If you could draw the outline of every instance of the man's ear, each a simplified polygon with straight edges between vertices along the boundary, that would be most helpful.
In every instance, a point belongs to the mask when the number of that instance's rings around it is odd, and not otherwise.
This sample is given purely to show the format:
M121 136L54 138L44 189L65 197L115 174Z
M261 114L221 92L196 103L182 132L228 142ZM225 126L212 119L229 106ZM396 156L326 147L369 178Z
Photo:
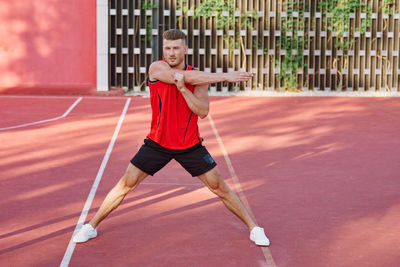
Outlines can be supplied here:
M185 53L185 56L188 52L188 45L185 45L184 55Z

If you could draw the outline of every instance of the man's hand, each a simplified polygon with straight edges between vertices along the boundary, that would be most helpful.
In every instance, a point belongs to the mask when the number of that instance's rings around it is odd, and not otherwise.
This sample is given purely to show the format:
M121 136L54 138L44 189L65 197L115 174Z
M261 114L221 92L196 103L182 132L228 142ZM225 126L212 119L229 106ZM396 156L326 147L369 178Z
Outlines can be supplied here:
M175 73L174 76L174 82L176 86L180 92L184 92L186 89L185 84L184 75L180 73Z
M239 71L235 71L233 72L225 73L225 81L228 82L244 82L250 80L253 76L253 74L248 72Z

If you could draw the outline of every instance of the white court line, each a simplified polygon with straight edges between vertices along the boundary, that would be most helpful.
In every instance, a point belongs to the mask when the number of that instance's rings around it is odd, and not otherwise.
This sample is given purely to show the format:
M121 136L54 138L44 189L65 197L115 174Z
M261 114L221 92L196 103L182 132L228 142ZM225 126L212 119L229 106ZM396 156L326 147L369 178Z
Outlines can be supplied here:
M208 118L210 122L212 128L217 140L220 146L221 151L223 152L224 158L226 162L231 176L234 182L235 187L238 194L244 205L248 211L251 217L255 220L255 217L244 193L238 178L232 164L227 152L220 136L212 119L210 115L208 115ZM276 265L274 261L270 251L268 247L260 247L266 260L267 264L267 266L272 267L276 267Z
M66 267L68 266L76 245L72 240L72 238L77 232L77 230L81 228L86 218L100 182L114 145L123 121L131 100L132 99L128 98L117 125L102 162L96 177L89 194L82 211L70 240L67 248L61 263L59 267Z
M0 128L0 132L1 131L13 129L25 127L35 125L44 123L57 120L65 117L69 114L82 99L82 97L79 97L68 109L63 115L53 118L39 121L28 123L18 125L2 128Z

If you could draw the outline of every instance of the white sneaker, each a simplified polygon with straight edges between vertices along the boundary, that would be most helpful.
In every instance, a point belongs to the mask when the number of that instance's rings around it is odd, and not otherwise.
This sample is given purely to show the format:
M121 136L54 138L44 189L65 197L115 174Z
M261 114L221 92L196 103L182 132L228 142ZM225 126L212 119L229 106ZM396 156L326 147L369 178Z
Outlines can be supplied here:
M82 227L73 238L73 242L76 243L81 243L86 242L90 239L95 238L97 235L97 230L93 228L90 224L86 224L82 226Z
M268 246L270 245L270 241L269 240L266 236L263 228L257 226L253 228L250 233L250 240L254 241L256 245L263 246Z

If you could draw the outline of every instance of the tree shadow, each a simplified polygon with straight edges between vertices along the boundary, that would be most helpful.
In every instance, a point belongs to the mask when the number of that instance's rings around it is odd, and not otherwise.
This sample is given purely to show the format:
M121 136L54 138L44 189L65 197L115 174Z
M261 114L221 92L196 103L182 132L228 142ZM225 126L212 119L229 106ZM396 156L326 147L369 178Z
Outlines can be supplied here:
M171 193L142 202L125 208L121 208L110 214L109 218L117 217L129 213L142 207L148 206L161 201L174 198L192 191L192 189L185 187ZM0 255L19 249L42 242L47 240L73 231L76 225L74 225L56 231L28 241L2 249L0 251ZM159 213L155 215L138 220L137 222L145 222L147 223L152 220L174 214L183 212L188 210L206 206L215 202L220 201L216 198L213 198L184 206L171 210ZM0 238L1 239L31 231L52 224L80 216L80 213L74 213L68 215L50 220L1 235ZM128 199L123 202L124 205L131 203L144 198L156 195L164 190L157 189ZM99 207L93 208L88 212L95 212ZM109 229L105 228L101 231L106 233Z
M276 241L271 249L275 259L284 266L298 266L305 262L315 262L310 266L320 266L332 263L334 258L341 258L347 253L339 247L345 247L351 250L351 246L339 242L353 242L374 233L368 229L380 229L383 234L390 235L391 228L385 229L394 215L393 211L400 201L395 189L400 168L393 156L400 152L400 142L397 137L400 131L396 123L400 100L385 98L305 98L297 97L288 99L282 98L233 98L219 99L212 103L213 112L211 114L244 190L257 218ZM387 258L392 262L397 261L376 250L358 249L364 259ZM343 236L341 230L363 221L363 227L358 229L352 228L352 236ZM389 252L395 244L389 237L381 243ZM350 262L347 257L344 262ZM357 265L362 263L356 260Z
M394 156L400 151L398 117L399 100L381 99L317 98L213 98L211 114L237 174L244 193L260 225L265 228L273 243L271 250L277 263L283 266L294 266L299 262L315 262L315 266L333 262L329 256L329 251L339 258L344 253L338 246L338 240L344 240L339 229L351 229L362 236L366 228L357 230L348 226L375 217L363 225L386 232L380 219L397 214L392 210L400 201L397 191L397 175L400 171ZM26 180L20 178L17 188L41 188L43 184L56 184L72 178L65 170L76 169L72 174L77 183L25 199L9 203L13 209L30 208L29 202L41 204L35 208L38 213L43 212L49 199L55 199L52 209L58 206L57 200L63 199L61 206L65 207L82 202L83 196L88 195L81 188L89 188L119 115L119 111L98 115L88 130L84 129L92 119L90 113L74 118L85 123L74 129L64 120L52 135L31 136L32 140L43 138L40 144L52 143L61 133L65 138L52 145L70 149L56 151L50 158L38 153L31 156L44 162L55 159L60 161L47 165L47 169L26 169ZM106 177L119 177L123 163L133 153L132 148L141 144L147 130L143 126L148 124L150 118L147 100L136 99L128 113L109 163L113 168L106 169ZM122 207L111 214L109 218L117 218L153 204L194 192L200 185L175 187L175 191L161 195L169 185L126 198ZM120 227L128 227L129 223L143 226L152 221L207 206L207 212L215 212L211 204L220 201L215 197L141 218L122 223ZM54 218L4 233L0 237L4 239L79 216L78 211L59 217L55 211ZM225 177L230 180L228 171L211 128L207 120L201 120L202 132L210 146L210 152L214 152ZM2 253L9 253L73 231L74 227L69 226L3 249ZM154 181L182 178L185 174L169 170ZM13 186L18 176L6 177L1 179L3 189L17 190ZM11 168L20 169L36 162L19 159ZM3 225L25 218L18 213L5 219ZM14 143L9 152L17 155L25 150ZM112 181L99 187L99 196L106 192ZM101 229L104 235L118 230L105 227ZM171 216L171 225L180 223L179 218ZM81 151L91 151L95 153L76 157ZM193 232L193 239L199 238L206 233ZM75 175L84 170L90 179ZM375 251L364 257L382 257ZM388 249L392 241L381 244ZM153 196L153 198L141 202L139 200ZM71 159L68 163L61 161L66 158ZM318 250L318 256L309 252ZM91 139L97 139L92 143L86 143ZM74 199L70 197L72 191L75 195ZM26 187L18 187L24 182ZM141 236L147 233L137 233Z

